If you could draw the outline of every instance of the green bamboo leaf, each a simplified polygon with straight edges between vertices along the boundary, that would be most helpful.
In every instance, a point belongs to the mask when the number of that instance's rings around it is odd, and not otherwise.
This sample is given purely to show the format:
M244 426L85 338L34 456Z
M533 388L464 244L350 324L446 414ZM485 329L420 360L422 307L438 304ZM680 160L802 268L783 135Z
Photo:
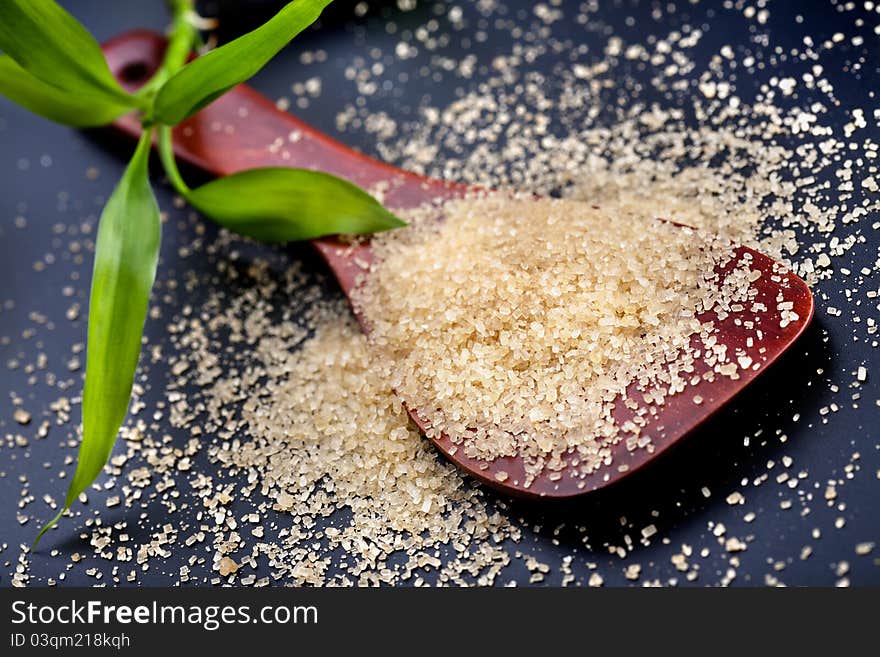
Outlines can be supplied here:
M0 94L31 111L56 122L75 127L90 127L109 124L121 115L132 110L129 107L104 97L93 97L83 93L71 93L45 83L21 68L13 59L6 55L0 55Z
M82 403L83 439L79 450L77 468L66 495L64 509L42 529L35 542L47 531L100 474L109 457L119 429L126 414L141 346L141 338L157 264L160 240L159 210L148 180L148 163L152 133L148 130L141 138L136 151L125 173L105 206L99 223L90 301L86 379Z
M50 85L67 91L105 98L133 106L138 101L119 86L109 69L99 45L85 28L53 0L1 0L0 5L0 48L32 75Z
M232 231L265 242L285 242L311 239L332 234L364 234L396 228L405 225L371 196L357 186L342 179L322 172L289 168L258 168L244 171L212 181L196 189L183 191L184 195L192 205L218 223Z
M279 51L293 38L317 19L321 12L333 0L295 0L284 7L270 20L257 29L194 60L182 68L162 86L155 100L153 113L156 120L167 125L175 125L198 111L233 87L253 76Z

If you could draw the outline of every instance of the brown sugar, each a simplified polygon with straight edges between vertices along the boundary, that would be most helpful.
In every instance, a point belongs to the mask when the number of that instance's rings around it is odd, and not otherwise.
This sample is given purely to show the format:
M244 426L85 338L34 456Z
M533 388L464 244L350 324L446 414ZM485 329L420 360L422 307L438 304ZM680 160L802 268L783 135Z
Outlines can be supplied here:
M684 374L695 357L692 336L708 340L713 333L712 313L748 299L752 276L745 261L722 279L716 271L734 256L730 242L645 215L620 218L587 204L570 200L515 198L498 194L443 204L443 221L436 221L437 209L423 208L412 215L412 227L377 237L373 241L376 260L354 300L370 324L370 344L378 351L386 379L406 403L427 421L429 432L443 433L462 445L469 456L489 461L502 456L522 456L532 477L546 467L561 471L574 456L583 474L609 464L609 445L639 433L638 422L620 426L611 416L616 403L661 404L667 395L681 392L688 383ZM739 364L721 361L719 371L734 376ZM621 399L635 381L643 394Z

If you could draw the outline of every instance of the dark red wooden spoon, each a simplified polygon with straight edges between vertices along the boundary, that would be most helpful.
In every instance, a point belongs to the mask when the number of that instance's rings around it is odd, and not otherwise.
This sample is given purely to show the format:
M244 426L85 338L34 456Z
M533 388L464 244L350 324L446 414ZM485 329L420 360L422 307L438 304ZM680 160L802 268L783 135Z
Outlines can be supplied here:
M726 345L729 353L749 357L754 365L740 371L738 380L720 376L689 386L685 393L668 398L643 431L652 438L652 449L628 449L623 441L614 446L611 465L586 476L569 473L543 474L526 486L522 460L511 456L488 463L469 458L445 436L432 441L453 463L488 485L519 496L563 498L582 494L605 486L626 476L660 455L714 414L791 346L813 317L813 298L805 282L764 255L747 247L737 247L738 255L752 254L752 268L763 272L757 283L757 301L768 309L759 313L747 309L716 321L719 343ZM175 151L180 158L217 176L255 167L284 166L314 169L335 174L366 188L381 182L388 187L383 202L391 209L413 208L428 201L459 198L472 187L414 175L355 151L304 124L249 87L241 84L174 130ZM161 62L166 42L162 35L136 30L105 43L104 51L112 71L131 91L144 83ZM312 242L333 272L345 293L349 296L363 267L357 263L373 261L369 244L352 247L333 239L320 239ZM135 117L121 118L115 126L131 136L140 134L140 125ZM780 295L789 303L796 318L781 325L783 310L777 307ZM626 419L626 409L620 403L614 415L619 422ZM709 369L699 358L694 375L701 376ZM412 418L424 430L424 425L416 409L409 410ZM502 483L495 475L504 472L507 476ZM761 330L761 339L755 341L756 330Z

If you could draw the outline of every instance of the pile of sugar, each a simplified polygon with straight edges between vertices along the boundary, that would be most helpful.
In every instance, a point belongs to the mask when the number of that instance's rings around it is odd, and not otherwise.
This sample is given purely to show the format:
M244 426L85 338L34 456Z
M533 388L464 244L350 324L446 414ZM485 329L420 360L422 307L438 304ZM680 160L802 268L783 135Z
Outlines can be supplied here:
M611 463L610 447L627 436L636 437L649 418L649 407L686 388L693 361L702 352L720 370L734 355L716 354L705 344L716 331L712 317L749 298L752 276L746 261L722 279L716 271L734 257L731 243L656 219L650 213L621 219L581 202L554 199L516 198L501 194L444 203L440 222L435 209L425 208L411 215L411 227L374 237L375 260L354 300L370 325L370 342L378 351L384 378L428 424L430 435L446 434L471 457L487 462L506 455L525 459L527 484L543 471L583 476ZM623 402L637 413L622 425L611 413ZM699 350L691 346L694 335L701 339Z

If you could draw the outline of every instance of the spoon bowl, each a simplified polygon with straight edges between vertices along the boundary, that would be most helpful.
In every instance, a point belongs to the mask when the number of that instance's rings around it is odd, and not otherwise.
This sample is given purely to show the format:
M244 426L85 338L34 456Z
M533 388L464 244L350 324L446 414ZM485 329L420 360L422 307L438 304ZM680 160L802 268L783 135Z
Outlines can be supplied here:
M585 494L620 480L661 455L727 404L796 341L813 317L813 299L806 282L767 256L748 247L738 246L729 268L746 253L752 256L751 268L762 272L754 285L757 295L752 305L762 304L766 311L743 310L716 321L718 343L752 361L735 379L720 376L688 386L687 393L668 397L643 431L652 437L651 448L628 449L623 439L612 447L612 464L583 477L563 472L543 472L527 484L524 463L519 457L503 457L487 463L470 457L446 436L431 438L436 447L456 465L489 486L517 496L537 498L564 498ZM315 169L339 176L367 189L383 186L383 204L393 210L414 208L429 202L441 202L459 198L478 189L471 186L425 177L393 167L349 148L276 107L274 103L246 85L239 85L174 130L174 146L177 157L211 174L221 176L256 167L276 166ZM167 41L159 34L140 30L121 35L102 46L111 69L126 89L133 90L143 84L160 65ZM331 237L312 241L349 299L374 255L368 243L347 244ZM136 117L124 116L114 126L130 136L138 136L142 129ZM619 425L626 421L629 411L618 403L613 414ZM424 431L425 423L417 409L407 409L414 422ZM710 368L698 358L693 375L702 377ZM780 294L792 308L778 309ZM755 326L760 328L762 339L754 342ZM367 323L359 316L359 324L367 331ZM495 476L504 473L504 482Z

